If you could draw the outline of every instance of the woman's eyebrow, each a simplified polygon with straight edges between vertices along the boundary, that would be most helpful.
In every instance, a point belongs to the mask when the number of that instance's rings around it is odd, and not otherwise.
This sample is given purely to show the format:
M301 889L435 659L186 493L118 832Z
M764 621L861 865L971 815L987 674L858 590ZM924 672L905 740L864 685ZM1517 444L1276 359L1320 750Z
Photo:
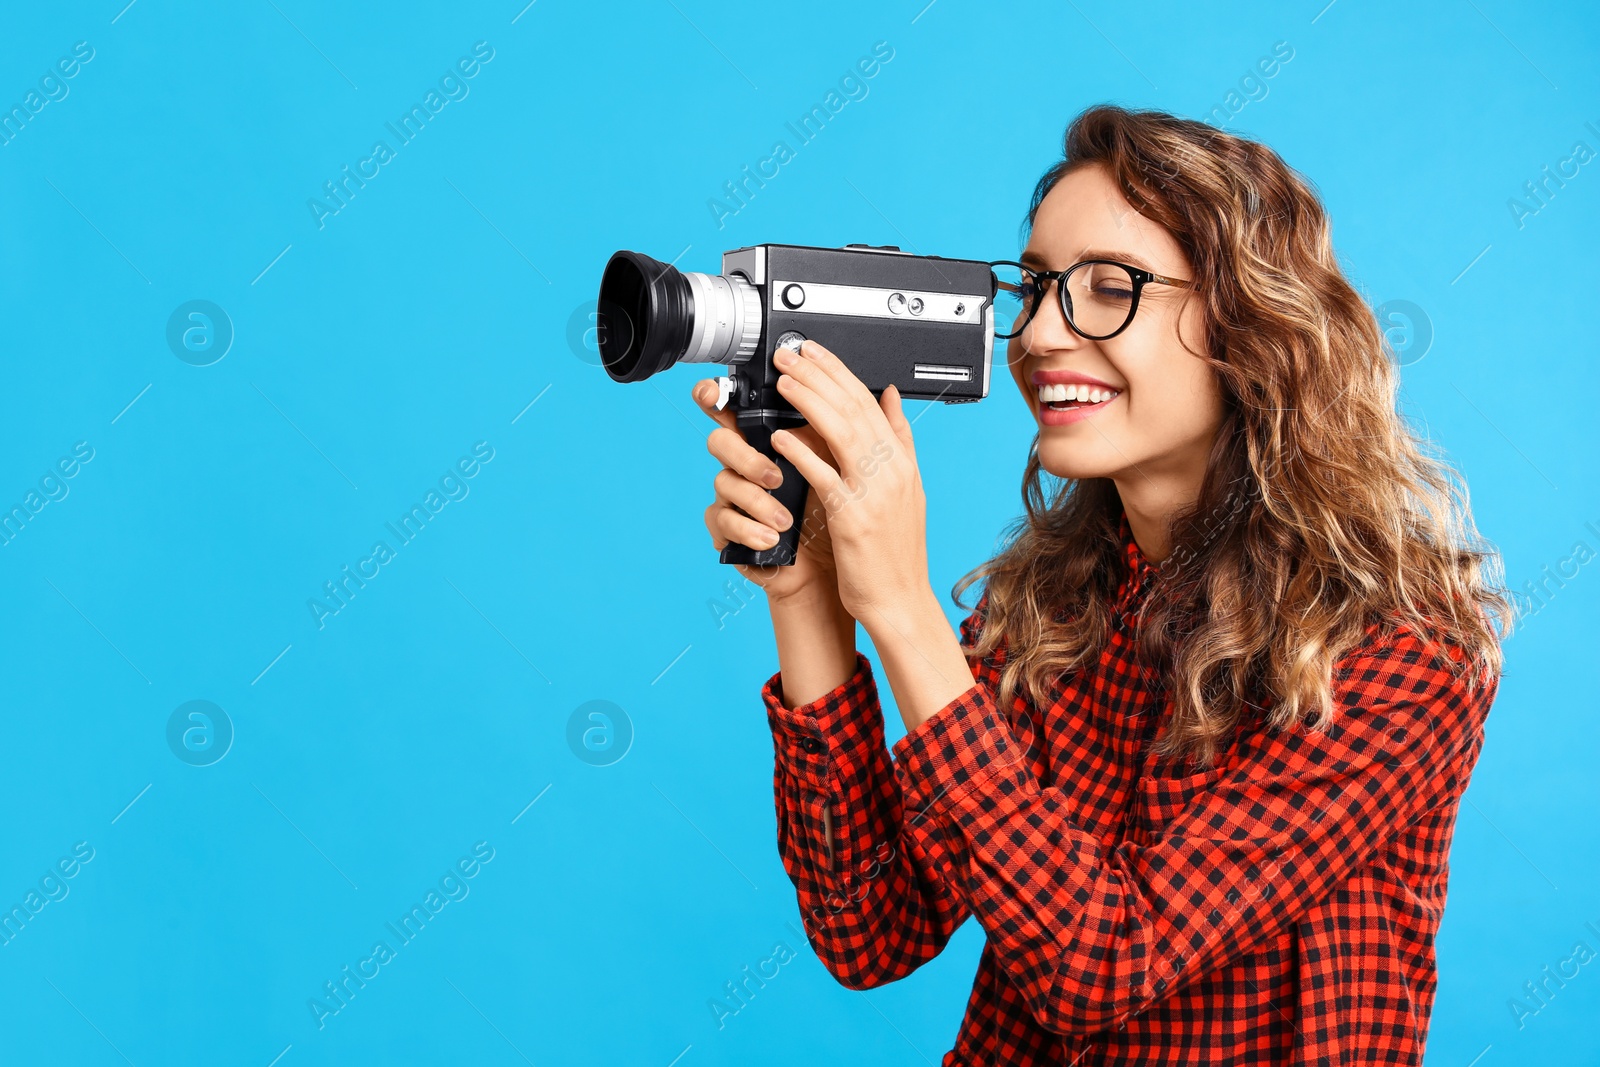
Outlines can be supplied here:
M1108 259L1128 264L1148 271L1152 269L1149 264L1136 254L1124 251L1096 249L1084 249L1079 256L1079 260Z
M1125 263L1146 270L1152 270L1148 263L1134 253L1123 251L1089 248L1080 252L1075 262L1098 259L1107 259ZM1018 262L1043 270L1048 268L1043 256L1030 250L1026 250L1020 254Z

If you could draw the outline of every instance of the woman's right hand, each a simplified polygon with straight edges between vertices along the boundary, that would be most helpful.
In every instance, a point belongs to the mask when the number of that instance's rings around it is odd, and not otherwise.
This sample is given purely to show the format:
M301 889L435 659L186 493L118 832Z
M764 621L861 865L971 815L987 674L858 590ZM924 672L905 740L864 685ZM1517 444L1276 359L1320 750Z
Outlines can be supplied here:
M705 523L718 552L731 541L757 549L772 547L777 541L777 532L790 526L796 517L779 515L783 508L768 490L780 483L766 479L781 477L778 466L744 439L732 410L715 408L717 389L713 380L706 379L696 383L691 392L695 401L718 425L707 437L707 449L724 467L714 478L715 499L705 512ZM764 589L771 604L799 594L822 593L837 599L836 575L824 508L813 504L814 490L808 486L797 555L793 565L762 568L736 563L740 574ZM826 444L812 427L805 425L790 429L828 463L835 463Z

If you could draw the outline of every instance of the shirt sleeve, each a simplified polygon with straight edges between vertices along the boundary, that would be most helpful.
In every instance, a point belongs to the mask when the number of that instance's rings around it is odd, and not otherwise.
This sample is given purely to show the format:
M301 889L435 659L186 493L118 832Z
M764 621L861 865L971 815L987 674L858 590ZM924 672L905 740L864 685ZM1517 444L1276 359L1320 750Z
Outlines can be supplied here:
M796 891L809 939L823 964L846 988L865 989L902 978L939 953L970 912L951 882L956 872L931 821L915 810L907 813L885 742L882 710L870 662L858 650L853 675L833 691L806 704L786 709L781 694L781 671L769 678L762 691L775 746L774 788L780 857ZM994 661L968 659L976 677L987 678ZM974 630L980 605L961 627L965 642ZM825 842L830 825L833 843L831 854Z
M1213 769L1140 787L1161 828L1143 844L1127 841L1107 851L1068 816L1071 781L1045 787L1035 778L988 687L975 685L895 744L894 756L905 805L924 808L952 856L960 894L983 926L1000 965L1044 1028L1060 1034L1090 1034L1111 1027L1284 929L1374 857L1379 849L1444 790L1463 788L1482 744L1482 725L1499 679L1488 675L1469 693L1466 679L1438 664L1439 647L1403 630L1345 658L1334 672L1335 721L1323 732L1304 727L1251 732Z

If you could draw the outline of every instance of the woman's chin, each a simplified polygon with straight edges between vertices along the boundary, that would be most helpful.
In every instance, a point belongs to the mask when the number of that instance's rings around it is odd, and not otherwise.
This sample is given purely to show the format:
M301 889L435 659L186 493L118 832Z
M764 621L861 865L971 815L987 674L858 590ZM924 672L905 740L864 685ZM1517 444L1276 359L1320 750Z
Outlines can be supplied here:
M1048 456L1041 452L1040 459L1041 468L1047 473L1058 479L1082 480L1111 477L1114 469L1105 465L1084 463L1081 459L1060 460Z

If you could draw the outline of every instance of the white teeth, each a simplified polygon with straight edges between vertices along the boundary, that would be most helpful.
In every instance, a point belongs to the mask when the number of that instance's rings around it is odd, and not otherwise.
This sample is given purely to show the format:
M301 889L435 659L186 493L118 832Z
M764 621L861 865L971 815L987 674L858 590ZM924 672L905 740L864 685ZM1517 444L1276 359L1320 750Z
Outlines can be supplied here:
M1038 399L1041 404L1074 401L1098 403L1111 399L1118 395L1117 390L1105 389L1077 384L1066 385L1058 383L1038 386Z

